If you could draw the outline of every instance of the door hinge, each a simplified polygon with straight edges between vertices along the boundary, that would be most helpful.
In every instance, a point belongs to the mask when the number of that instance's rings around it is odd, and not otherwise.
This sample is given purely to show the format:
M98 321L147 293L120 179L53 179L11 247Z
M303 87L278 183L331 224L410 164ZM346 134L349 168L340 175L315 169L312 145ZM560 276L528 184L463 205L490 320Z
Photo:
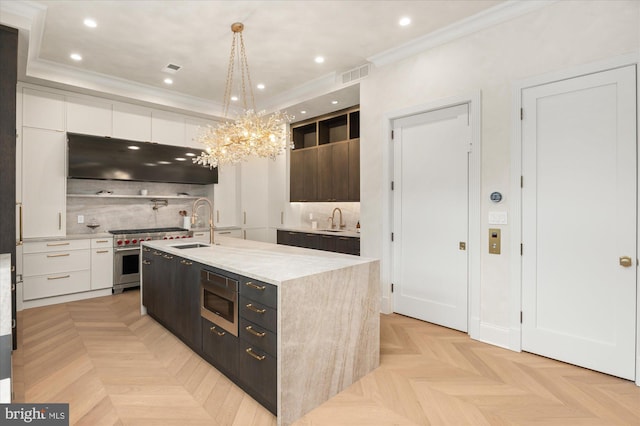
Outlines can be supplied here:
M520 119L523 120L523 108L521 108L520 111Z
M393 192L394 188L394 181L391 181L391 189Z
M523 313L524 312L520 311L520 322L522 325L523 321Z
M523 245L521 242L520 247L520 254L522 257L523 253Z
M523 177L521 174L521 181L520 179L521 188L523 188Z
M394 239L394 234L392 231L391 236L391 240L393 243Z
M394 137L394 130L392 130L391 133L391 138L393 141Z
M394 285L395 284L391 283L391 293L395 292L394 291Z

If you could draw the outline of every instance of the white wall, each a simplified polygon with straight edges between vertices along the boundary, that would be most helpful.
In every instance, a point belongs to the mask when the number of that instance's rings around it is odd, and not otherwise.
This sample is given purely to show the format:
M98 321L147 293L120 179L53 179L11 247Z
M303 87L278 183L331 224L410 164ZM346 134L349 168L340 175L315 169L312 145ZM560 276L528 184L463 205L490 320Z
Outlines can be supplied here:
M509 21L431 49L402 61L374 69L369 78L361 81L361 193L362 255L382 258L381 270L383 299L389 298L390 262L388 255L390 244L386 230L390 229L388 212L385 208L389 184L381 171L389 169L383 161L387 157L388 135L383 134L385 116L399 110L478 90L482 91L482 246L480 290L480 323L495 331L477 338L504 345L507 340L510 304L509 281L510 226L503 227L502 255L488 255L487 250L487 214L490 209L509 211L510 193L510 140L513 86L517 81L541 74L631 53L638 53L639 44L640 1L591 1L560 1ZM502 191L504 198L498 209L487 198L492 191ZM388 303L383 309L390 310Z

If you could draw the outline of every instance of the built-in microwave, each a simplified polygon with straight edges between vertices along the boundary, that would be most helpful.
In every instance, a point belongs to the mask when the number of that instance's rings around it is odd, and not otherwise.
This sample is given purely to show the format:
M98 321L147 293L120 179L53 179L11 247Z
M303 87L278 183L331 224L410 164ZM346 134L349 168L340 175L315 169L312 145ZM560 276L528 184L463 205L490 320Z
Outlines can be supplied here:
M238 281L207 270L202 269L200 276L200 306L201 316L219 327L235 336L238 336Z

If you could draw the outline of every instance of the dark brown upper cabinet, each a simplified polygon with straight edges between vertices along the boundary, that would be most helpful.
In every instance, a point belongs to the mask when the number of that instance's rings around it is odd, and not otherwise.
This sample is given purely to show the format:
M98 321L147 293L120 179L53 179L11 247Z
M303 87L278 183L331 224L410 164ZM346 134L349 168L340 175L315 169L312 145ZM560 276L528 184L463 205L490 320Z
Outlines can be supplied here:
M355 107L290 125L293 142L293 148L290 159L290 202L339 202L360 201L359 138L359 108Z

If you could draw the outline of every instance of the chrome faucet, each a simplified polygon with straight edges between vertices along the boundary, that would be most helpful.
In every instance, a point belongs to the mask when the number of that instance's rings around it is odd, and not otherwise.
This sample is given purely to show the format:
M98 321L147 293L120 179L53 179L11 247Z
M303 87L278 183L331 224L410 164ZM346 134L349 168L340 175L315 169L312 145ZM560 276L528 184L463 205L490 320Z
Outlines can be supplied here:
M213 206L211 201L204 197L202 197L195 200L192 207L191 225L195 225L197 218L196 212L198 207L199 202L206 202L209 206L210 211L209 218L210 242L210 244L214 244L214 236L213 213Z
M335 223L334 218L336 210L339 212L339 229L345 228L346 226L347 225L343 223L342 212L340 208L336 207L334 209L330 218L331 226L332 230L335 226Z

